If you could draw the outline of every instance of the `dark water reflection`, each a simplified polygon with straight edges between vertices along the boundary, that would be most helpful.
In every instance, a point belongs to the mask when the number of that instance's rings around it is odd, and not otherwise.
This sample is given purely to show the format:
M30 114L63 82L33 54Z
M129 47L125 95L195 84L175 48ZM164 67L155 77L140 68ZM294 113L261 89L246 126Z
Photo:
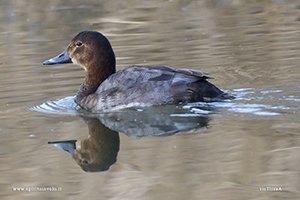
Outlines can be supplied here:
M105 171L109 169L111 165L116 162L120 144L120 141L118 132L121 132L125 134L129 137L162 137L171 136L181 132L196 132L208 126L208 116L203 116L191 117L187 115L183 116L175 115L173 106L165 106L167 107L161 107L148 108L147 111L140 111L130 110L123 112L117 112L106 114L97 117L89 117L83 116L83 118L88 127L88 136L80 140L58 141L47 143L57 147L69 153L77 163L84 171L91 172Z
M61 149L71 154L73 158L81 168L85 171L90 172L105 171L109 169L111 165L116 162L120 144L119 135L117 131L113 131L106 127L96 118L85 118L85 121L88 127L89 132L87 137L79 141L75 140L63 141L50 142L47 143L56 146Z
M230 1L217 0L121 1L61 1L57 0L41 1L12 1L0 0L0 77L1 83L0 94L0 169L2 177L0 181L0 199L82 199L220 199L299 199L300 183L299 178L300 130L299 87L300 61L299 30L300 2L295 0L253 1L234 0ZM214 84L238 96L235 100L219 103L182 105L183 113L177 113L177 117L188 114L191 125L197 124L193 117L202 115L207 119L204 131L188 134L188 129L180 129L181 134L176 134L170 137L145 137L139 132L139 139L119 133L120 145L117 160L107 171L99 173L86 173L64 152L47 144L50 141L61 141L80 140L87 137L87 128L84 121L76 114L78 110L72 99L83 79L84 73L79 67L71 65L43 66L43 61L61 51L78 32L84 30L98 30L109 38L117 57L117 69L134 64L162 65L202 70L211 74ZM48 187L62 187L62 192L18 192L12 190L16 187ZM123 124L111 124L106 121L113 118L102 118L102 123L118 132L125 132ZM147 123L135 123L133 110L128 117L134 120L127 124L143 129ZM280 192L266 191L267 187L282 188ZM151 114L153 120L158 126L162 119ZM177 123L173 128L184 128L181 123Z

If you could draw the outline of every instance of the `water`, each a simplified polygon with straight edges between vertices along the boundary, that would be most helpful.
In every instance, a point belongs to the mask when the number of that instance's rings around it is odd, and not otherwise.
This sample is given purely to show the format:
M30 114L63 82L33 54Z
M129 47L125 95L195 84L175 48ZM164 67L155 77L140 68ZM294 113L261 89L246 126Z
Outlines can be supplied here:
M10 1L0 0L0 77L1 83L0 94L0 162L0 193L1 199L198 199L299 199L300 182L299 159L300 148L299 65L300 48L298 43L300 34L299 27L300 2L296 1L233 1L173 1L71 1ZM43 66L41 62L60 53L77 33L83 30L98 30L109 38L117 57L117 71L131 64L152 65L162 65L207 71L213 78L211 82L237 97L233 100L222 102L186 104L152 108L139 108L98 115L92 115L77 107L73 99L84 77L83 69L74 65L63 65ZM102 172L85 172L95 169L82 167L87 163L98 163ZM36 191L46 189L43 193Z

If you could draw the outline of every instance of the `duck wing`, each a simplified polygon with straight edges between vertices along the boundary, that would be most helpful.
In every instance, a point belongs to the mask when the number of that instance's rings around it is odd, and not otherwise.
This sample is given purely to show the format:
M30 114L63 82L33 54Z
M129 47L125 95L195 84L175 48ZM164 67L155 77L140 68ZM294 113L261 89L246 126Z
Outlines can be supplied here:
M112 75L104 81L93 95L95 95L93 103L91 103L90 110L108 110L108 111L130 107L141 107L157 105L174 104L181 102L187 102L206 101L216 97L223 93L216 87L207 81L208 78L206 73L195 70L173 68L162 66L131 66L126 68L125 68Z
M183 83L190 83L210 78L204 75L207 75L207 73L201 71L186 69L172 68L164 66L131 66L123 69L112 75L101 84L98 89L96 93L100 93L104 91L110 90L114 90L123 91L140 85L146 83L152 84L155 82L168 81L172 84Z

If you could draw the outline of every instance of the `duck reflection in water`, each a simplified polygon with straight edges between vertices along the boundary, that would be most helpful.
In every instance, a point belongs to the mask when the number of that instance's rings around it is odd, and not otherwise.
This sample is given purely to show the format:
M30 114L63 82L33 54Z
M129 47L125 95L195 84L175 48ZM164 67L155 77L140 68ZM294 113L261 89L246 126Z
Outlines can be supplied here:
M119 150L120 141L118 132L111 130L103 125L97 118L84 118L85 121L88 127L89 131L89 135L85 138L81 140L60 141L47 143L53 145L71 154L73 158L81 167L84 171L89 172L105 171L109 169L111 165L115 163L117 159L117 155Z
M88 126L89 135L81 141L77 140L51 142L47 143L57 147L71 154L73 158L84 171L89 172L105 171L109 169L111 165L116 162L120 144L118 131L130 137L140 138L141 137L162 137L171 136L180 133L185 133L198 132L204 129L208 126L209 118L207 115L193 115L176 113L175 107L169 106L150 107L144 112L139 112L135 110L128 110L125 112L115 112L98 115L95 117L82 117Z

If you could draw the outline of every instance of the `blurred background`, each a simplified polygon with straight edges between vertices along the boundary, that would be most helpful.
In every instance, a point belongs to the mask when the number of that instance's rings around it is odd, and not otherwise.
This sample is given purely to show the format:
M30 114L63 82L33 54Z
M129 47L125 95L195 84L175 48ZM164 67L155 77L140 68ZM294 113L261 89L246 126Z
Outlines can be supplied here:
M0 199L165 199L179 200L186 199L300 199L300 181L300 124L299 67L300 44L300 2L296 0L272 0L266 1L250 0L166 0L162 1L122 0L100 1L93 0L79 1L0 0L0 173ZM101 32L109 39L117 57L117 71L129 65L164 65L172 67L193 69L208 72L214 79L210 80L213 84L235 95L236 99L227 102L204 105L215 111L205 115L205 128L193 133L184 132L168 137L144 137L138 138L120 133L120 147L116 163L110 166L109 171L89 173L82 170L69 154L47 143L54 141L79 140L88 136L89 132L85 121L69 110L74 107L73 98L84 78L84 71L79 67L72 64L43 66L42 62L61 53L77 33L84 30L92 30ZM61 192L31 192L13 191L13 188L33 188L36 187L51 187L62 188ZM281 191L273 191L274 187Z

